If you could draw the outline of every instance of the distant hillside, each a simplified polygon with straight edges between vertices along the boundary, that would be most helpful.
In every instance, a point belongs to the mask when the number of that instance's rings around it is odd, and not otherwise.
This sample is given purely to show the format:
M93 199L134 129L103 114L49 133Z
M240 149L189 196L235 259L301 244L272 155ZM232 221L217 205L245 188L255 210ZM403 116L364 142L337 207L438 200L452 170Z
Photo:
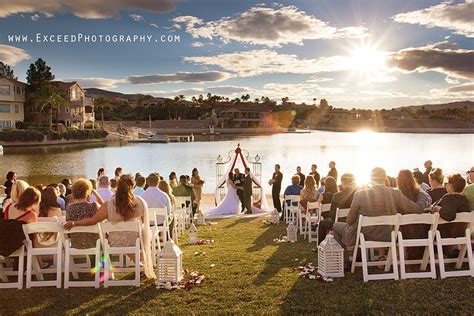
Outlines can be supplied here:
M446 103L440 104L434 104L416 105L401 107L396 108L399 109L403 109L416 110L422 107L425 107L425 109L430 110L439 110L451 108L462 108L466 106L467 107L469 111L474 111L474 102L472 101L457 101L455 102Z
M86 88L87 96L89 97L96 98L101 96L105 97L114 98L120 98L129 100L133 100L138 98L141 97L150 98L154 98L154 97L150 95L138 94L126 94L118 92L111 91L95 88Z

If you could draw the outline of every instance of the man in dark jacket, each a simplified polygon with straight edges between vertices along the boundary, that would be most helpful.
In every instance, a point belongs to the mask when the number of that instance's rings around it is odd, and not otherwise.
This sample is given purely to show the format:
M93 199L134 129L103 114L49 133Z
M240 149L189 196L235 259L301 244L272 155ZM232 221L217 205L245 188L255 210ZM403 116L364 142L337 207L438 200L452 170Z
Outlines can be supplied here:
M273 186L272 187L272 196L274 208L280 213L282 212L281 204L280 199L280 194L283 175L280 171L280 165L276 163L275 168L275 172L274 172L271 180L269 180L269 185Z

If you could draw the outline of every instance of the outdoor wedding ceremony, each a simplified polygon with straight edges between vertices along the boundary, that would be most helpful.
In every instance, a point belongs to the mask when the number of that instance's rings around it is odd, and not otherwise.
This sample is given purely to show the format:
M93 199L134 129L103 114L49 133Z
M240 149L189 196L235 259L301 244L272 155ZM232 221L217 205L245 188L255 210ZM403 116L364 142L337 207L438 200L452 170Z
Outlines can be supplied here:
M132 0L90 2L85 0L5 1L0 7L0 178L0 315L143 314L239 314L314 315L321 314L472 314L474 281L474 1L465 0L378 1L258 1Z

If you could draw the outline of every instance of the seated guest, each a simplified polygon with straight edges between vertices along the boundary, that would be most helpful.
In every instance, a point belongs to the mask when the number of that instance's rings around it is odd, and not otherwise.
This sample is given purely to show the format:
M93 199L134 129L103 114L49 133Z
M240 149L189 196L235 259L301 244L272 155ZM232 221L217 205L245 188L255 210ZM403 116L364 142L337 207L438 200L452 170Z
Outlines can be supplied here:
M64 200L60 198L60 192L58 184L54 183L47 185L47 189L49 187L51 187L56 191L57 195L57 203L58 203L61 210L62 211L66 210L65 209L65 206L66 204ZM40 191L42 192L44 189Z
M427 192L430 196L432 200L432 203L435 203L439 201L447 192L443 184L444 182L444 177L442 169L438 168L435 168L430 172L429 177L429 183L431 188L427 190Z
M14 204L18 203L19 199L19 198L24 191L28 188L29 188L29 184L26 182L22 180L16 180L13 184L11 189L10 198L6 200L5 201L3 205L4 205L4 209L10 204Z
M425 192L430 188L428 184L423 181L423 175L420 170L415 170L413 173L413 177L415 178L416 182L420 187Z
M425 209L431 205L432 200L430 196L418 186L410 170L401 170L398 175L397 180L397 187L404 196ZM409 239L420 239L427 238L430 227L429 225L419 224L412 224L408 225L404 225L399 228L402 233L404 238ZM424 247L407 247L407 259L421 259L424 251Z
M115 194L117 187L117 180L115 179L110 179L110 188L114 194Z
M98 170L96 179L97 183L101 181L100 180L101 177L106 175L105 173L105 169L103 168L99 168Z
M453 221L456 217L457 213L466 212L470 212L471 210L468 200L464 194L462 193L466 185L465 179L459 174L452 174L447 177L447 182L446 189L448 193L441 198L436 206L433 207L432 212L439 212L440 218L446 221ZM466 225L462 223L452 223L448 224L438 225L437 229L440 231L441 237L446 238L462 237L465 233ZM457 253L455 249L451 247L445 247L448 248L447 253L448 257L456 257Z
M301 167L299 166L297 166L296 171L297 171L296 174L297 175L299 176L300 180L299 184L300 186L304 186L305 180L305 176L301 171Z
M59 203L58 202L58 193L56 189L52 186L48 186L42 191L41 196L41 201L39 205L39 217L61 217L62 215ZM37 238L35 242L35 246L40 247L49 247L57 244L59 238L59 234L55 233L36 233Z
M58 184L59 194L60 192L59 196L64 202L65 208L67 205L67 201L68 203L66 196L66 186L65 188L64 184L60 183Z
M144 189L146 182L146 180L144 176L140 175L139 174L136 178L136 185L134 189L134 195L140 195L145 191Z
M384 169L380 168L374 168L371 173L371 178L372 186L368 189L357 191L354 195L349 214L346 219L346 223L334 223L332 231L334 236L339 243L345 247L349 247L355 245L359 215L370 216L395 215L398 211L403 214L408 213L422 213L424 209L414 202L405 197L399 190L385 186L386 173ZM391 227L378 226L373 227L367 227L363 228L363 232L367 240L390 241L391 231Z
M108 201L102 205L98 211L91 217L78 220L70 220L63 225L66 230L76 226L86 226L95 225L105 220L115 223L130 221L138 218L142 220L144 227L148 228L150 225L147 203L141 198L133 194L134 180L132 176L128 175L124 175L120 177L117 186L117 191L113 199ZM145 273L148 278L156 278L153 268L153 262L151 256L150 229L143 229L143 244ZM118 247L125 247L135 245L135 241L138 235L134 232L115 232L110 234L108 238L111 246Z
M117 167L114 172L114 178L118 183L118 181L123 174L123 169L121 167Z
M300 195L300 193L303 188L299 183L300 183L300 178L298 175L294 175L291 179L292 184L287 187L284 192L284 196L295 195Z
M467 172L468 176L468 180L470 184L465 187L463 191L464 194L468 200L470 205L470 209L473 210L474 210L474 166Z
M320 181L320 175L317 171L317 166L316 164L312 164L311 167L311 172L308 174L311 175L314 177L316 184L317 187L319 187Z
M65 196L67 197L71 194L71 190L72 182L70 179L66 178L62 180L61 183L66 187L66 191Z
M319 200L319 195L323 193L325 188L323 187L325 187L325 183L326 177L322 177L321 180L319 188L317 194Z
M313 176L307 176L305 180L305 183L303 188L300 193L300 204L304 212L306 212L307 204L309 202L316 202L317 200L317 194L316 183Z
M99 180L97 192L101 197L103 201L107 201L112 199L114 194L115 194L113 190L110 187L110 182L108 177L106 176L102 176ZM92 201L94 200L93 198Z
M181 175L180 178L180 184L177 186L173 188L173 193L175 197L191 197L192 208L193 210L193 216L197 208L196 207L194 202L195 200L194 191L192 187L193 186L190 186L188 177L185 175Z
M11 203L7 205L4 211L4 219L9 219L13 220L22 221L26 223L32 223L37 222L39 205L41 201L41 194L36 188L30 187L21 193L17 203Z
M339 190L337 184L336 179L334 179L334 178L330 176L326 178L325 183L324 191L319 195L318 200L321 204L327 204L331 203L334 194L338 193Z
M172 239L173 237L173 229L175 224L174 217L174 213L176 206L176 200L174 195L173 194L172 189L168 182L161 180L159 183L158 188L163 192L167 194L171 202L171 206L173 217L172 215L171 220L169 224L169 232Z
M74 182L71 189L72 195L71 201L68 204L66 210L66 221L77 221L86 218L91 218L97 211L100 205L95 201L90 201L89 197L92 192L92 185L89 180L81 178ZM97 239L96 234L81 233L71 235L71 242L73 247L82 249L87 248L94 247Z
M162 191L158 188L159 180L159 175L155 173L151 173L146 180L148 187L140 196L147 204L149 208L166 208L169 216L172 214L172 209L170 197L166 193Z
M325 238L327 234L332 228L332 226L335 221L336 212L337 208L343 209L350 208L353 198L355 191L356 183L355 176L351 174L347 173L342 175L341 180L341 184L342 190L336 193L332 196L331 205L330 211L322 214L325 219L320 222L319 231L319 242L322 242Z

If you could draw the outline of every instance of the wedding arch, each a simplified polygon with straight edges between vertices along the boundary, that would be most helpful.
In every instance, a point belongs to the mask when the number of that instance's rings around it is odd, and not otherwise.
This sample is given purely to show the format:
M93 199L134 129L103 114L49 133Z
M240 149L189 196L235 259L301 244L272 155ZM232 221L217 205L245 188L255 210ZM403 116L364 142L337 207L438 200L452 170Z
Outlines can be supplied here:
M225 184L229 173L233 171L238 161L240 161L244 168L250 167L253 183L252 193L254 204L257 207L266 210L270 210L268 205L263 186L261 183L261 176L262 165L258 154L252 157L251 158L248 151L241 148L239 143L236 149L229 151L226 158L223 158L220 154L217 158L216 167L216 182L217 184L215 192L215 201L217 206L226 193L226 188ZM244 173L244 170L239 170L243 173Z

